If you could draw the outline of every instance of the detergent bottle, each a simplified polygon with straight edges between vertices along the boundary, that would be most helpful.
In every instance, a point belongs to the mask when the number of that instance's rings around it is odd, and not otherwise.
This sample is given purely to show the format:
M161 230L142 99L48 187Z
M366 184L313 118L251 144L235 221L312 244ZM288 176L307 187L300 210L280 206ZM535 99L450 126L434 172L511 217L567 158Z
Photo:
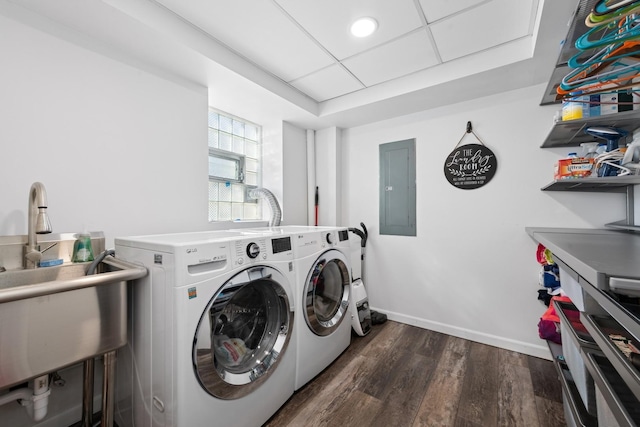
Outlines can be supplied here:
M79 233L74 245L73 251L72 262L89 262L94 260L94 256L91 241L91 237L89 232L85 230L81 233Z

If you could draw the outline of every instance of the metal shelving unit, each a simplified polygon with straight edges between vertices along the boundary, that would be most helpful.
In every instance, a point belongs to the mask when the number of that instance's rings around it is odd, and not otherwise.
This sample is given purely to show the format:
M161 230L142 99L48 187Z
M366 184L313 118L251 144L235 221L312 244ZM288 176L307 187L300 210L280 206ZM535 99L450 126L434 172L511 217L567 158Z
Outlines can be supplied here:
M624 129L632 135L633 131L640 128L640 109L612 114L567 121L560 121L554 125L541 147L543 148L579 146L582 142L594 142L594 137L587 134L583 131L590 126L611 126ZM585 25L585 18L589 15L597 0L579 0L557 60L555 68L552 72L545 92L541 101L541 105L556 104L562 102L557 98L556 89L562 80L571 70L568 64L569 59L580 52L575 46L576 40L590 29Z
M640 247L640 236L601 230L567 229L546 229L527 229L533 239L551 251L556 259L561 258L566 265L565 270L578 277L578 287L583 296L585 304L580 313L580 322L585 329L580 331L583 338L585 331L590 336L592 345L584 345L579 339L577 346L572 336L566 341L565 328L571 336L572 322L567 322L559 310L561 323L566 322L562 334L562 349L549 345L557 369L564 373L564 367L556 360L560 352L571 361L572 368L567 371L574 380L573 385L568 377L560 378L563 386L565 410L568 425L609 427L614 426L640 426L640 371L610 338L611 334L620 335L635 343L640 339L640 306L633 298L637 289L633 287L640 278L640 267L628 256ZM579 416L583 394L572 393L574 384L581 384L580 390L585 390L585 368L594 385L587 384L586 400L590 401L591 394L589 390L593 390L596 402L596 411L590 410L593 416ZM621 289L627 292L617 293ZM576 348L579 352L576 358ZM569 422L571 416L574 422Z
M627 140L631 138L635 130L640 128L640 110L631 110L605 115L566 121L560 121L555 123L540 148L574 147L586 142L594 142L596 138L584 132L589 126L609 126L623 129L628 132ZM607 227L628 231L640 232L640 227L634 224L634 187L640 184L640 176L589 178L557 180L543 187L541 191L608 192L625 194L626 200L626 219L614 223L606 224ZM575 41L588 30L584 22L586 17L592 10L597 0L578 0L576 10L569 24L569 28L541 103L543 105L560 102L556 99L556 90L562 79L569 71L568 60L579 52L575 47ZM623 143L628 142L624 138L619 141Z
M585 133L586 128L592 126L611 126L626 130L629 134L628 138L632 135L634 130L640 128L640 110L631 110L612 114L567 121L560 121L555 123L540 148L566 147L579 146L581 143L597 141L593 136ZM598 140L598 142L606 142L603 140Z
M598 192L621 193L625 194L626 200L626 219L617 222L606 224L604 226L627 231L640 232L640 226L634 224L634 220L635 216L634 211L634 186L640 184L640 176L636 175L631 176L591 178L583 178L556 180L541 189L543 191L564 191L587 192Z
M594 178L575 178L556 180L541 189L543 191L565 191L588 192L604 192L627 193L634 188L631 186L640 184L640 176L636 175L630 176L618 176ZM633 192L631 192L630 197L633 198Z
M570 23L567 35L564 41L554 68L544 95L541 101L541 105L547 105L561 102L556 97L556 90L562 79L570 70L567 64L570 58L579 52L575 47L575 41L589 29L584 23L587 16L591 11L597 0L579 0L576 10Z

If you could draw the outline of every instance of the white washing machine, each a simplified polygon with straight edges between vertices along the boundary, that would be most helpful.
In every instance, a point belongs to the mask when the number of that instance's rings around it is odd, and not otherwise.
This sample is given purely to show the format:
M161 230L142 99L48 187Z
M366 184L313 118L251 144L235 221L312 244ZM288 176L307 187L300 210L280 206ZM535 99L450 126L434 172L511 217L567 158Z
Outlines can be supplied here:
M282 227L260 228L236 231L247 233L271 233L275 235L290 235L294 246L296 279L296 303L298 310L296 314L295 327L297 338L295 390L301 388L333 362L351 343L351 314L348 309L351 286L351 251L348 229L337 227L283 226Z
M293 249L291 236L250 236L222 231L119 238L115 240L116 257L147 266L149 275L133 283L131 289L129 361L118 360L131 368L133 379L129 389L118 389L118 402L126 408L117 421L121 426L150 427L187 427L211 425L232 426L259 426L266 422L294 393L296 364L295 307ZM126 415L127 404L131 412L131 416Z

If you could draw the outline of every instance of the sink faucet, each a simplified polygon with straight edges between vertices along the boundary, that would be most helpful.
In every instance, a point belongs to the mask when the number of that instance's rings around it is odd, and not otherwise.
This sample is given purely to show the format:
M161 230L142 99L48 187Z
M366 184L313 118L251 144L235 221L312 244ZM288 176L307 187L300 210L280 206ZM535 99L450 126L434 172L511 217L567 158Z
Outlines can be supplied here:
M32 184L29 195L28 212L28 241L24 251L24 268L29 269L36 268L38 263L41 259L42 255L37 244L36 234L47 234L52 232L52 228L47 213L47 200L46 191L44 185L38 181Z

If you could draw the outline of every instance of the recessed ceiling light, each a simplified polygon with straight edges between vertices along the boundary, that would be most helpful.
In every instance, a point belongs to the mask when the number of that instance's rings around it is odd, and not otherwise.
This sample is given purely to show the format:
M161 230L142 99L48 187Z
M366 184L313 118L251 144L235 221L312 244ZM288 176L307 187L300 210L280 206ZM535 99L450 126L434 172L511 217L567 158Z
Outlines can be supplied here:
M356 37L366 37L370 35L376 31L378 25L377 21L373 18L369 17L365 17L357 20L352 24L351 29L351 33Z

